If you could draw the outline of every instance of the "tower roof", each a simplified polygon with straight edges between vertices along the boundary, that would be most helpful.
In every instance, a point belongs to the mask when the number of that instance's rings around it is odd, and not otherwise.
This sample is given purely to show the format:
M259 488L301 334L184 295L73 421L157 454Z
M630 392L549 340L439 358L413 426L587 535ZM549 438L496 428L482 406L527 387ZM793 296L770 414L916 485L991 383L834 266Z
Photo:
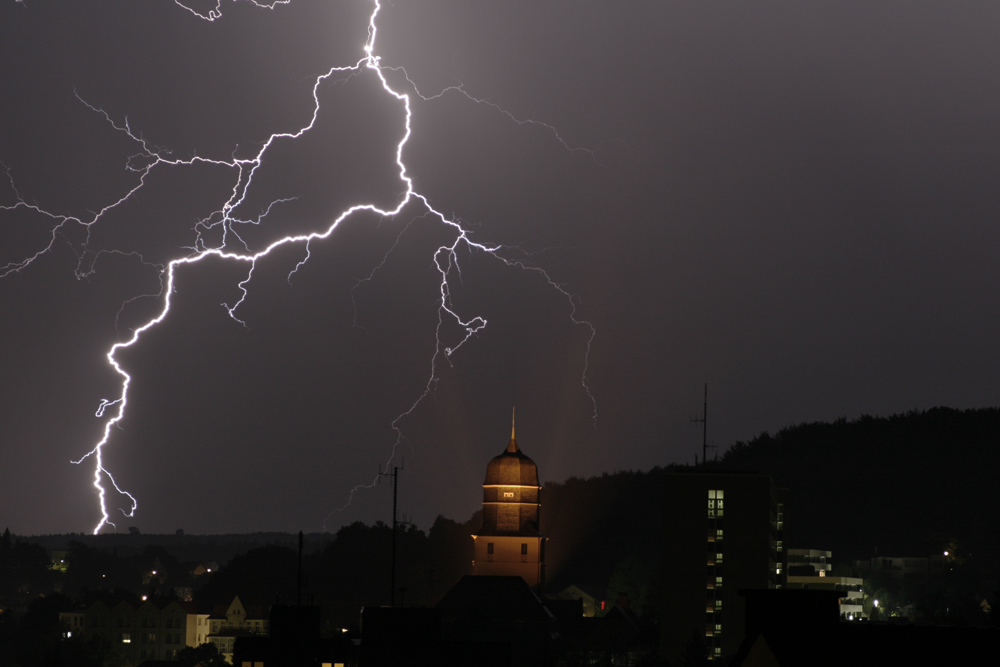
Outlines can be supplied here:
M533 460L522 453L517 444L514 427L512 418L512 428L511 439L503 453L493 458L488 465L484 485L505 485L538 486L537 467Z

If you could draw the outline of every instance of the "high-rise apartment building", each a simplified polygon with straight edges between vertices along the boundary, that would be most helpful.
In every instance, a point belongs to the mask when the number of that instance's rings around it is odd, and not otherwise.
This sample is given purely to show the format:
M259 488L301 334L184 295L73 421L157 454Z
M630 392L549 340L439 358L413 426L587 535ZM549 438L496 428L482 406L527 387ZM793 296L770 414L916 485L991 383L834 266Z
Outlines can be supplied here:
M710 660L718 660L734 654L743 640L744 602L738 590L780 588L785 584L787 567L784 508L787 490L777 488L768 475L692 467L668 472L665 480L663 590L661 617L661 651L668 660L678 661L691 644L703 645Z

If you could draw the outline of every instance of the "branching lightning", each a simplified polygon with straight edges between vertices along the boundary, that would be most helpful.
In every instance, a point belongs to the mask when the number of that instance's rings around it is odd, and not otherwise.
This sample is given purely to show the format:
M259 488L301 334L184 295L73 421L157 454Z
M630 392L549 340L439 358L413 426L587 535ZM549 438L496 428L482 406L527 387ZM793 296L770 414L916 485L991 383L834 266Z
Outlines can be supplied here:
M474 103L487 105L520 125L537 125L547 129L567 151L583 151L571 147L553 127L537 120L520 120L494 103L471 96L460 86L450 87L431 97L423 96L403 68L382 66L376 53L377 19L381 9L380 0L372 0L373 8L369 18L363 56L351 66L335 67L316 77L312 87L313 109L309 122L296 131L272 134L251 158L214 159L197 156L184 159L173 157L167 150L153 145L131 128L127 120L119 124L105 111L77 95L78 100L139 146L139 152L128 159L127 168L138 175L137 183L121 196L86 218L53 213L25 200L17 190L9 168L4 168L16 202L0 210L28 210L55 223L45 245L22 259L0 267L0 278L26 269L53 248L69 226L83 227L85 240L77 254L76 277L84 278L94 272L98 258L105 253L87 250L92 227L131 198L145 185L149 176L157 167L209 164L235 171L232 191L220 209L195 225L195 239L187 254L159 266L142 261L160 272L160 307L156 315L111 346L105 357L122 381L118 398L101 400L95 416L105 420L101 439L74 464L93 459L93 484L99 499L100 519L94 529L95 535L108 525L114 527L108 507L111 490L127 499L128 509L120 509L125 516L132 517L139 506L136 497L121 487L104 464L104 451L116 427L125 417L132 378L117 360L118 351L137 345L144 333L162 323L170 313L178 271L209 258L246 264L246 275L238 284L240 298L233 304L222 304L232 319L246 326L237 313L247 297L257 263L282 246L303 245L305 254L288 275L289 280L311 257L311 242L328 239L344 221L363 211L387 218L400 214L407 205L416 204L424 210L417 217L432 216L454 234L452 241L437 248L432 258L440 277L435 349L431 357L428 378L420 395L390 424L397 435L389 461L395 457L397 446L406 440L399 424L434 390L441 361L451 362L451 356L488 324L480 315L462 316L452 302L451 281L461 273L458 251L462 248L489 256L507 266L535 273L568 301L571 322L588 330L581 385L591 402L596 423L596 403L587 381L589 354L596 331L590 322L578 317L576 298L538 266L505 255L512 248L475 241L461 222L436 210L425 196L416 191L402 157L411 135L411 95L392 88L385 72L401 72L417 97L426 101L450 93L460 94ZM314 128L320 111L319 89L337 76L357 76L367 71L378 77L384 91L404 108L403 132L394 152L397 173L405 188L394 207L385 209L369 203L356 204L343 211L322 230L279 238L255 253L239 233L240 225L259 225L273 209L290 200L275 199L254 219L240 219L233 213L245 200L268 151L277 142L298 140ZM210 23L222 17L221 0L208 12L199 12L175 0L176 5ZM457 325L463 333L457 343L446 346L442 341L442 328L448 323ZM288 4L290 0L267 2L246 0L265 10ZM382 267L395 245L365 280L369 280ZM215 245L206 240L211 229L220 235ZM351 490L348 505L358 489L372 486L363 483ZM155 295L139 295L131 300Z

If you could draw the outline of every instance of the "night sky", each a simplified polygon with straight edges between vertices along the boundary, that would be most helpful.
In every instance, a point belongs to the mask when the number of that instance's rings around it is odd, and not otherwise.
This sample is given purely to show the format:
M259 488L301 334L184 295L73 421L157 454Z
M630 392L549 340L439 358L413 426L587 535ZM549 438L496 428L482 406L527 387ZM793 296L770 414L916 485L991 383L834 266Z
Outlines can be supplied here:
M391 520L391 485L359 490L393 454L400 465L400 510L425 529L438 514L464 521L479 505L486 462L506 446L514 405L519 443L547 481L693 460L701 448L701 386L710 384L709 440L720 447L798 422L887 414L942 405L963 408L997 405L1000 378L1000 5L989 1L495 2L394 0L382 9L375 48L389 84L412 99L412 134L401 155L418 194L500 257L458 245L448 304L464 319L483 317L488 324L447 359L441 351L462 341L463 329L446 317L439 329L440 278L433 253L457 234L416 200L394 217L355 213L307 255L303 244L283 246L258 262L234 321L221 304L237 303L249 265L210 258L177 269L171 314L116 357L132 378L126 414L104 451L105 465L139 502L133 519L120 515L128 500L112 491L108 504L119 530L189 533L336 529L345 522ZM332 75L316 88L320 106L312 131L270 144L224 239L218 225L198 236L198 221L214 221L240 181L230 161L253 158L272 134L296 132L310 123L316 77L363 59L371 2L297 1L266 10L249 2L222 2L218 20L204 20L214 3L122 0L0 3L0 159L9 175L0 185L0 438L0 523L19 534L92 531L100 519L91 461L71 464L95 445L113 409L95 418L101 399L117 399L122 385L104 355L162 309L161 266L206 246L257 252L282 236L326 229L346 207L366 203L394 209L407 191L394 160L406 113L369 68ZM831 471L851 468L830 451Z

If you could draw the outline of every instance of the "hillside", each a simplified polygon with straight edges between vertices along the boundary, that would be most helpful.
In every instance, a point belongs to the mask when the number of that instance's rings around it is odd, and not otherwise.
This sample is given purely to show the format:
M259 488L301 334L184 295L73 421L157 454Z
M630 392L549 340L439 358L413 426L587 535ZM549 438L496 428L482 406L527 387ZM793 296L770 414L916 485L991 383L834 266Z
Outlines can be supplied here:
M836 560L875 555L924 555L940 551L953 539L980 564L995 570L1000 552L1000 489L1000 409L961 410L936 408L883 418L865 416L853 421L802 424L781 430L773 436L764 433L748 442L738 442L725 453L718 465L723 468L752 469L771 474L778 485L790 488L790 504L786 512L790 546L833 550Z

